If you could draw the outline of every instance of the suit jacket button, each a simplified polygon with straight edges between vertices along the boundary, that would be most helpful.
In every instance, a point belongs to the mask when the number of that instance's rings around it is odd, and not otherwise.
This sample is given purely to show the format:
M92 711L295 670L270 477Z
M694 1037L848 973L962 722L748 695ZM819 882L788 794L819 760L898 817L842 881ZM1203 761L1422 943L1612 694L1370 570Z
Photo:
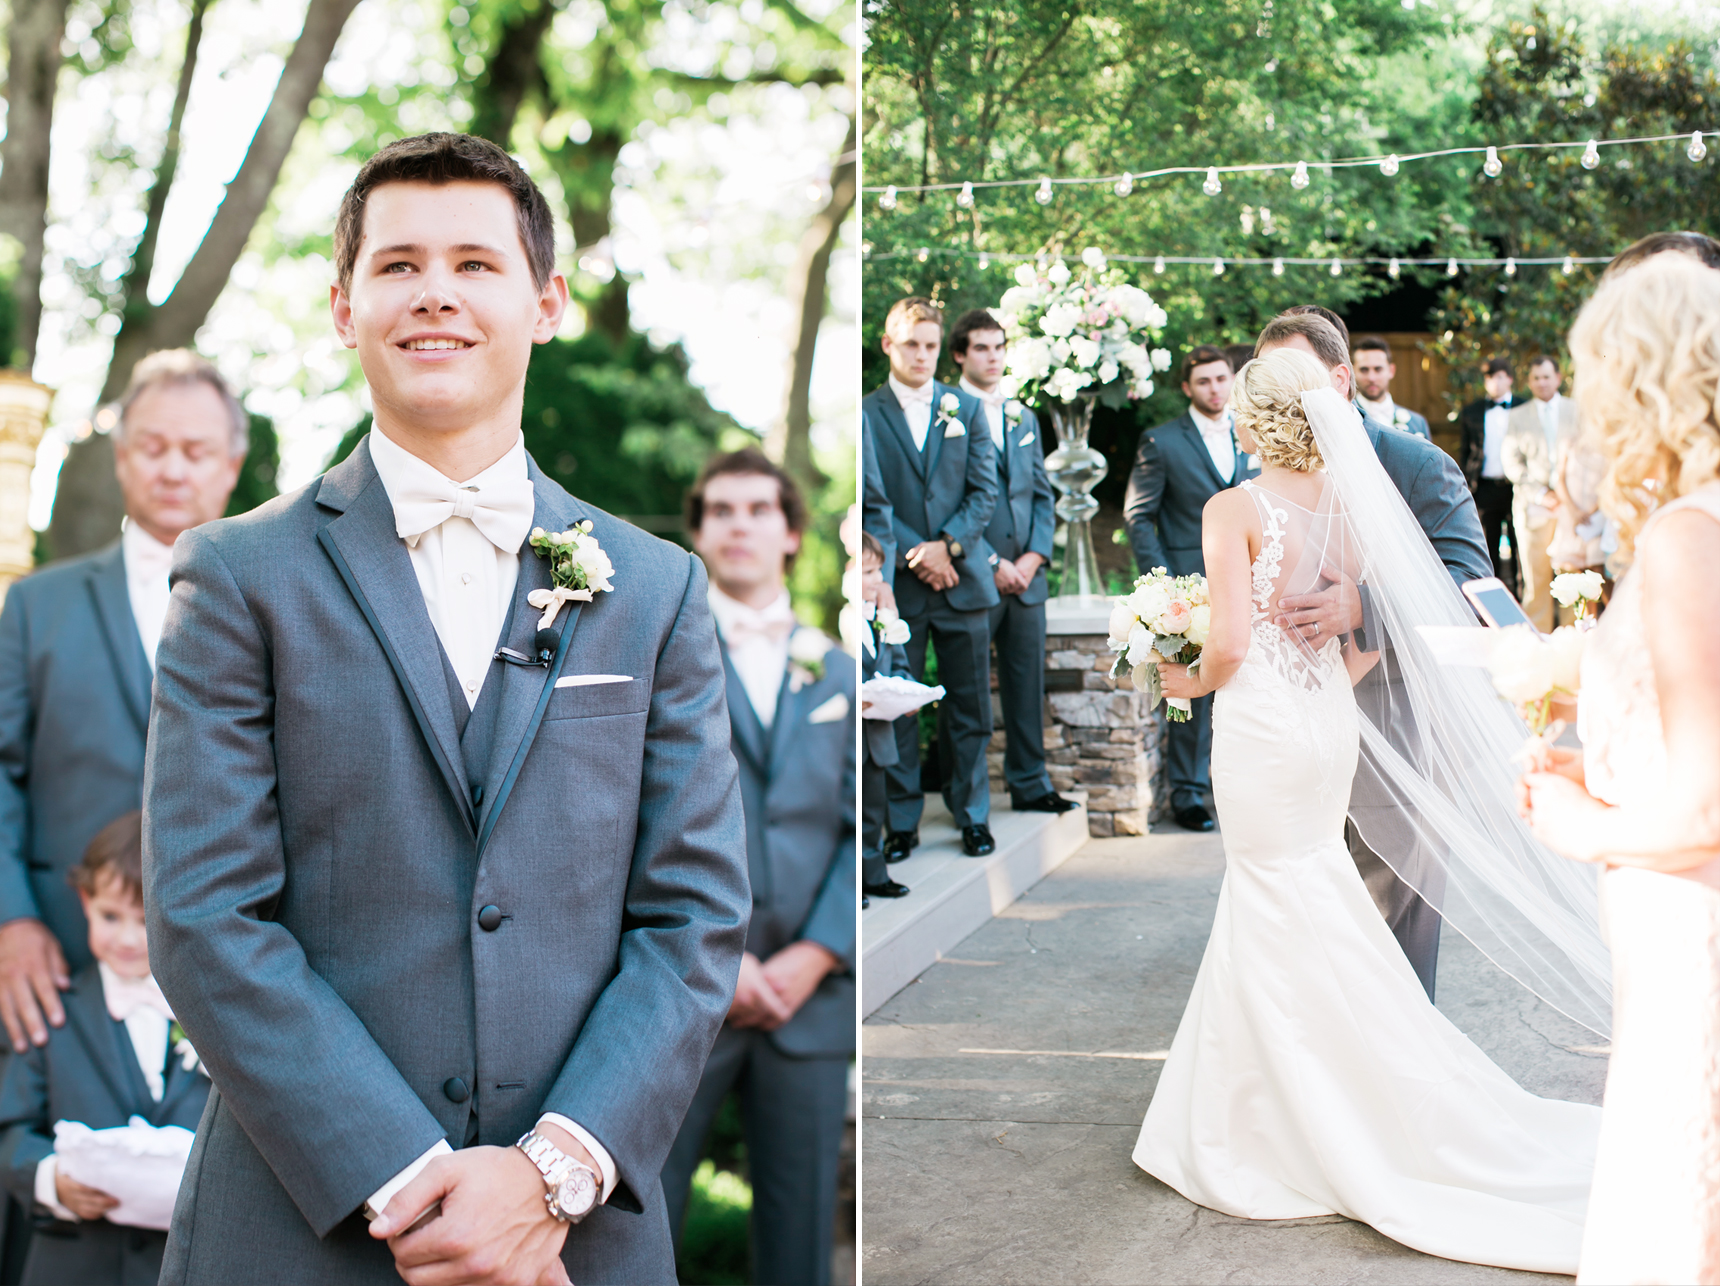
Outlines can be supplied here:
M479 926L487 932L493 932L499 927L503 919L503 914L496 905L487 905L480 910L477 917Z
M464 1103L470 1096L470 1092L464 1080L458 1077L452 1077L444 1082L443 1089L444 1093L449 1100L455 1103Z

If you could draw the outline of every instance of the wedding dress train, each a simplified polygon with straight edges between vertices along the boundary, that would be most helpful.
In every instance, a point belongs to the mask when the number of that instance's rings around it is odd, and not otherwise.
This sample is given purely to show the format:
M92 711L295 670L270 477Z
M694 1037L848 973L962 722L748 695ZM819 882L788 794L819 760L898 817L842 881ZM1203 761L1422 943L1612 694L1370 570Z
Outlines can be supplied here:
M1596 1107L1538 1098L1519 1087L1433 1006L1370 897L1344 843L1343 830L1358 753L1358 713L1336 639L1312 654L1272 622L1277 598L1304 551L1285 546L1318 530L1318 519L1273 492L1245 482L1261 513L1265 537L1253 570L1253 638L1242 668L1215 694L1211 774L1227 862L1211 938L1132 1156L1136 1163L1195 1203L1247 1219L1288 1219L1337 1213L1368 1224L1406 1246L1448 1259L1572 1275L1576 1269L1601 1116Z

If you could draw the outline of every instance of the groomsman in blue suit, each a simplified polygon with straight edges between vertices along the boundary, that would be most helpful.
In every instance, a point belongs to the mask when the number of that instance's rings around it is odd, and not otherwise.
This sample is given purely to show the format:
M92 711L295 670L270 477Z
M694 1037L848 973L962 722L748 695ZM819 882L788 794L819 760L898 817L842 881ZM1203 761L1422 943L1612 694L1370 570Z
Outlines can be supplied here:
M855 1050L856 840L856 664L827 635L796 623L785 581L805 530L806 508L795 482L759 451L749 448L711 459L687 499L688 531L711 576L709 600L722 647L732 744L740 772L753 907L734 999L662 1174L671 1227L679 1233L690 1185L711 1122L731 1088L739 1092L752 1188L753 1280L824 1285L830 1280L838 1166L845 1121L847 1071Z
M984 535L997 501L997 465L978 399L933 379L943 335L943 311L927 298L898 300L887 315L882 345L891 362L888 382L863 399L863 413L873 428L875 455L896 538L895 599L913 634L906 648L914 676L923 679L927 639L935 649L953 773L947 796L967 855L981 857L996 850L989 826L989 788L986 753L992 729L989 689L989 611L999 603ZM918 842L917 830L923 808L917 715L896 721L899 762L889 769L889 833L885 850L887 861L902 860Z
M999 497L985 533L999 603L989 611L990 634L996 650L1000 693L1006 738L1003 770L1014 810L1064 813L1076 805L1053 791L1043 745L1047 578L1045 572L1052 553L1055 524L1052 490L1045 471L1043 444L1035 412L1001 393L1007 346L1003 326L985 309L964 313L951 332L951 356L963 372L960 389L980 399L998 461Z
M1135 561L1142 574L1162 566L1174 575L1205 574L1200 530L1204 505L1214 494L1259 474L1258 461L1239 450L1227 402L1235 373L1223 348L1201 344L1184 356L1180 385L1190 407L1181 417L1142 432L1125 499L1125 520ZM1173 816L1179 825L1193 831L1211 831L1215 823L1205 801L1210 787L1211 695L1195 699L1190 720L1169 725L1165 768Z
M213 366L187 350L155 352L137 365L122 400L113 432L117 474L126 509L125 529L113 543L93 554L54 564L13 584L0 614L0 1016L14 1050L47 1044L49 1029L66 1021L59 994L90 961L84 913L68 875L98 831L115 818L140 807L154 659L169 598L168 574L175 540L182 532L222 516L246 454L249 418Z
M1356 404L1366 417L1382 425L1398 429L1432 441L1428 420L1421 414L1396 404L1391 393L1391 384L1396 374L1389 343L1379 336L1365 336L1355 342L1351 353L1356 384Z

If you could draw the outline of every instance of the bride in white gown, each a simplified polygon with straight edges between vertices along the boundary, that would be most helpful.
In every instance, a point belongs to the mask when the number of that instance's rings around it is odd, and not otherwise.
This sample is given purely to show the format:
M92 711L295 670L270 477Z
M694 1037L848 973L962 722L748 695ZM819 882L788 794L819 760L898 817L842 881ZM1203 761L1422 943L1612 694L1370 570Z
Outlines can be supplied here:
M1277 599L1350 577L1387 601L1388 635L1407 646L1415 618L1440 623L1474 622L1432 553L1428 580L1399 517L1361 512L1401 503L1368 447L1358 417L1330 388L1327 372L1307 354L1284 348L1243 367L1232 401L1239 440L1264 463L1259 480L1216 495L1204 514L1213 628L1196 676L1162 666L1167 696L1215 691L1211 775L1228 865L1211 938L1132 1157L1136 1163L1192 1201L1240 1218L1285 1219L1341 1213L1420 1251L1456 1260L1564 1274L1575 1273L1600 1121L1599 1108L1535 1097L1519 1087L1433 1006L1365 888L1342 835L1360 750L1378 785L1403 801L1424 860L1440 861L1465 930L1515 975L1583 973L1593 968L1592 913L1581 888L1547 888L1539 860L1515 835L1494 846L1492 784L1437 782L1441 761L1499 757L1500 797L1511 811L1509 750L1522 741L1521 727L1469 678L1461 698L1437 691L1438 705L1464 711L1462 732L1426 726L1397 744L1359 715L1352 684L1380 659L1332 638L1315 648L1275 623ZM1418 672L1391 675L1400 723L1448 678L1408 651L1388 663ZM1391 537L1402 546L1398 566L1382 554ZM1463 746L1483 723L1486 751ZM1396 570L1396 596L1385 587L1385 570ZM1327 470L1327 457L1342 455L1346 468Z

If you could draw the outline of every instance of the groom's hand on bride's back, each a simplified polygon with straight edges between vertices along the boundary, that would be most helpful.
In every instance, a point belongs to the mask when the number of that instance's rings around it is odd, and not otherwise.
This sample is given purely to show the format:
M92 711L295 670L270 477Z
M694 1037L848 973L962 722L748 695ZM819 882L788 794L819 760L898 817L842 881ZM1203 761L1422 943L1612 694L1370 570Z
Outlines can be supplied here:
M1284 596L1280 600L1280 624L1295 630L1310 643L1323 643L1325 639L1342 636L1362 627L1363 617L1361 596L1354 580L1334 569L1324 568L1323 577L1333 582L1328 588L1314 593Z

